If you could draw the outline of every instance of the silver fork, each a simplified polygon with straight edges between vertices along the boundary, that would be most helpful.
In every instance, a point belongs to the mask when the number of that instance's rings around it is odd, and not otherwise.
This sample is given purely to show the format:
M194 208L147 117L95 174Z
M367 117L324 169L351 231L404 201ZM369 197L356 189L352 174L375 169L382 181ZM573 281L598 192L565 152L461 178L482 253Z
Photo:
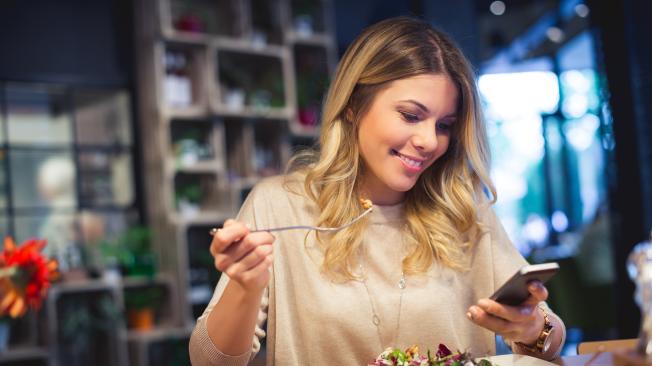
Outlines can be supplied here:
M340 226L336 227L322 227L307 225L301 225L281 227L264 229L259 229L250 231L250 233L263 232L274 232L290 230L312 230L324 232L333 232L341 230L353 224L368 214L373 210L373 206L368 208L358 216L349 222ZM215 235L219 229L214 228L209 231L211 236Z

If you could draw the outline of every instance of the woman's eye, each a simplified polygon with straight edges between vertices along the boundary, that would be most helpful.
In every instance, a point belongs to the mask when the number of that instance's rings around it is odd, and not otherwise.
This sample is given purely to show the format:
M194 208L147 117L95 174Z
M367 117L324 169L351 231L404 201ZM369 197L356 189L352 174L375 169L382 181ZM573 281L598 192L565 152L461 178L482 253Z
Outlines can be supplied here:
M419 117L416 115L411 113L405 112L398 112L402 115L403 119L407 121L408 122L415 122L419 121Z
M449 132L452 128L452 124L451 123L447 123L441 122L439 123L437 123L437 129L445 132Z

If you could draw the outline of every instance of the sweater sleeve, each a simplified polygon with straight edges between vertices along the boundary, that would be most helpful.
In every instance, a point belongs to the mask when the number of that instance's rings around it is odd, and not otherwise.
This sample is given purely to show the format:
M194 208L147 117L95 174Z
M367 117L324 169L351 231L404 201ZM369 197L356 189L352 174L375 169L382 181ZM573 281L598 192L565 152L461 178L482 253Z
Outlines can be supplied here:
M522 266L528 264L512 243L495 213L491 207L484 208L484 222L488 227L491 234L492 242L494 277L494 289L498 288L518 270ZM561 342L551 348L544 358L548 360L558 358L565 342L566 332L565 326L561 318L553 312L545 302L540 304L548 312L551 321L555 327L556 331L560 332L561 336ZM514 349L519 353L529 354L527 351ZM541 357L539 354L533 356Z
M498 288L517 271L521 267L528 264L527 262L512 243L494 211L491 206L487 204L482 210L483 217L482 221L489 231L491 239L492 256L492 260L494 276L494 290Z
M194 366L215 366L219 365L230 366L243 366L248 364L256 355L260 349L261 345L260 341L266 334L264 327L265 322L267 318L267 310L269 302L269 289L265 290L262 299L257 321L251 349L240 355L228 355L220 351L215 345L209 337L206 324L208 316L220 299L229 281L227 274L222 274L211 299L203 313L198 319L192 333L189 345L189 351L191 362ZM254 209L257 192L256 186L243 204L237 219L243 222L253 228L257 227L256 213Z

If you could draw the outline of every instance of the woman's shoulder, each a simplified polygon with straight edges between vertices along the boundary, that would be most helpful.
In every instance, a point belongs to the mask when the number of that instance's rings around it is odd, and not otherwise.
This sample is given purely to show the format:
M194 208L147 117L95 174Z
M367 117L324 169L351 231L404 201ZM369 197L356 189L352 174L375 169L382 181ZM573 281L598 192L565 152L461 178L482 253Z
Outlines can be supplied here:
M475 204L476 208L476 216L478 221L483 224L488 225L493 225L495 220L495 213L493 209L493 200L483 191L476 194Z
M293 172L287 174L272 176L264 178L257 182L252 190L251 195L253 199L257 200L263 198L266 200L274 200L283 197L298 199L302 199L306 197L304 188L305 174L298 172Z
M244 218L253 218L252 225L265 227L274 226L287 226L297 221L297 217L303 218L311 214L314 210L314 205L310 199L304 194L303 181L302 176L294 173L290 174L268 177L260 180L254 187L251 192L247 197L241 208L239 217Z

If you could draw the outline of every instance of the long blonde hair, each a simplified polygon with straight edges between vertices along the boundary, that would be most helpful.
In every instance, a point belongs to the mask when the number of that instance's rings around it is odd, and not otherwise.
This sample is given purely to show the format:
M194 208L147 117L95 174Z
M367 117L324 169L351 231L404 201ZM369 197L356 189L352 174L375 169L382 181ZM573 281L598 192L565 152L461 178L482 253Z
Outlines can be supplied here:
M494 202L496 193L488 174L489 150L472 68L457 46L444 34L422 21L406 17L398 17L382 21L364 30L350 45L339 64L324 103L318 152L296 156L290 166L301 167L305 174L305 190L320 210L317 224L321 226L337 226L350 221L363 211L358 199L363 163L359 152L357 133L360 118L367 112L376 94L395 80L426 73L447 75L459 89L458 119L447 152L422 174L413 188L405 195L406 239L410 244L411 251L401 264L406 274L424 273L435 262L456 270L465 269L464 252L471 244L470 236L480 228L477 218L476 210L484 190L490 191ZM324 254L322 269L332 279L341 280L353 279L363 233L369 222L362 220L348 228L327 236L317 235Z

